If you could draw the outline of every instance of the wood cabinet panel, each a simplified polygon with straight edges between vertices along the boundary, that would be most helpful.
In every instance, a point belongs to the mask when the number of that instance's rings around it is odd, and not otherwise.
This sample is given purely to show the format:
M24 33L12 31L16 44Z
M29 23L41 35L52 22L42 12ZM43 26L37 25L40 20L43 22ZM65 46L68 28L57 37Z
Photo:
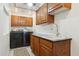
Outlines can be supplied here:
M47 12L48 14L47 8L47 4L44 4L41 8L41 21L42 23L46 23L47 21Z
M34 38L35 37L31 36L30 44L31 46L32 52L34 52Z
M35 41L34 39L34 43L35 53L37 55L39 55L39 38L38 37L34 37Z
M28 26L27 23L27 18L25 17L23 17L24 22L23 26Z
M48 14L47 4L45 3L44 5L39 8L36 12L36 22L37 26L38 24L42 24L47 22L47 12Z
M71 9L71 5L73 4L69 3L64 3L64 7L65 7L69 9Z
M50 23L54 23L54 15L52 15L48 14L48 21L49 25Z
M71 44L70 46L70 40L63 40L65 41L60 41L56 42L53 44L54 48L53 51L54 49L54 55L57 56L61 56L59 55L64 56L70 56L70 48Z
M19 23L24 21L23 18L23 17L17 16L20 18L16 21L19 22L18 25L19 26L24 26L24 23Z
M28 26L32 26L33 25L33 21L32 18L26 18L26 25Z
M40 39L40 44L46 45L47 47L52 48L52 42L42 39Z
M40 56L52 56L52 52L51 54L52 50L53 49L48 49L44 47L46 46L40 46Z
M19 18L18 17L13 15L11 17L11 26L18 26L16 22L18 20L15 20Z
M37 25L40 24L40 18L41 20L40 16L41 18L40 13L40 8L37 12L36 10L36 23Z
M32 35L31 40L31 46L32 50L35 55L44 56L70 56L70 54L71 52L70 53L71 47L71 39L64 40L58 41L50 41L46 39L43 39L43 38Z
M44 39L40 39L40 55L43 56L51 56L52 55L51 51L52 53L52 42L49 41Z
M48 9L54 9L54 11L58 9L63 8L71 9L71 3L48 3Z
M17 16L12 15L11 18L11 26L15 26L20 27L25 26L32 27L33 23L33 21L31 17L29 17Z
M39 38L34 36L32 36L31 39L31 48L34 50L32 50L35 55L39 55Z
M36 23L38 26L39 24L48 23L50 24L50 23L54 23L54 14L61 11L61 10L68 10L71 9L71 3L46 3L41 6L41 7L36 11ZM49 11L49 10L52 10L52 11ZM52 14L52 15L49 15L49 14ZM57 10L58 10L58 11ZM52 13L51 13L52 12ZM53 18L53 19L52 18ZM51 20L52 19L52 20Z

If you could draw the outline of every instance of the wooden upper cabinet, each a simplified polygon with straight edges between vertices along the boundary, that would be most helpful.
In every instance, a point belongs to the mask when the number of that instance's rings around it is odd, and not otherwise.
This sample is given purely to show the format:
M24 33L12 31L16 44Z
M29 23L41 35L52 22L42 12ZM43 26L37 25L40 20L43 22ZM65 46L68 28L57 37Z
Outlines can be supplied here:
M66 10L70 10L71 8L71 3L48 3L48 13L52 14L53 15L65 10L66 12Z
M37 25L40 24L40 18L41 20L40 16L41 18L40 13L40 8L37 12L36 10L36 23Z
M37 25L45 23L54 23L54 15L49 15L48 12L48 4L46 3L42 5L36 12L36 23Z
M64 5L63 3L64 7L69 8L67 9L71 9L71 3L64 3Z
M48 22L47 20L48 24L53 23L54 23L54 15L52 15L48 14Z
M33 21L31 17L29 17L17 16L12 15L11 18L11 26L16 26L20 27L25 26L32 27L33 23Z
M32 26L33 25L33 21L32 18L26 18L26 25L28 26Z
M26 21L27 23L27 18L26 17L22 17L21 21L24 22L20 25L24 26L28 26L27 25Z
M41 8L41 19L42 23L46 23L47 21L47 16L48 12L47 8L47 4L44 4Z
M48 9L52 9L51 8L56 10L57 9L62 8L60 7L71 9L71 3L48 3Z
M47 8L47 4L46 3L40 7L36 12L36 22L37 26L38 24L42 24L47 22L47 12L48 14Z
M11 26L18 26L17 23L17 21L18 17L13 15L11 17Z

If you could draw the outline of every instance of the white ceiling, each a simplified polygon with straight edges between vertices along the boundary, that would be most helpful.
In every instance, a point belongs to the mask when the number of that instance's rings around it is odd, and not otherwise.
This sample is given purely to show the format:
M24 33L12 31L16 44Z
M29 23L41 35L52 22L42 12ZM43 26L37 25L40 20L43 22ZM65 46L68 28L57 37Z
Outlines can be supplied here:
M31 7L26 4L28 3L15 3L10 5L13 7L15 7L19 8L32 10L36 11L37 9L43 5L43 3L33 3L33 7L32 5Z

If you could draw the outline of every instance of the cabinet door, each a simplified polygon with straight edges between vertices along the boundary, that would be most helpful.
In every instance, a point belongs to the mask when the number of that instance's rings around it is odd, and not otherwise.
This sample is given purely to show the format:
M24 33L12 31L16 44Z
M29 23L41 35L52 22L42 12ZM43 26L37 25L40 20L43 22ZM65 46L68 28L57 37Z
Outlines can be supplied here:
M34 39L34 46L35 52L34 50L35 55L39 55L39 38L38 37L34 37L35 41Z
M35 37L31 36L30 44L31 46L32 52L34 52L34 38Z
M27 16L26 22L27 26L32 26L33 25L33 21L32 18L28 17Z
M48 14L47 9L47 4L45 4L39 8L36 13L36 22L37 26L38 24L42 24L47 22L47 12Z
M40 9L36 11L36 23L37 25L40 24L40 18L41 20L40 15Z
M71 5L73 4L70 3L63 3L64 7L70 9L71 9Z
M71 3L48 3L48 9L52 9L56 10L62 8L60 7L64 8L71 9Z
M40 51L39 49L40 53L40 56L51 56L52 54L52 42L49 41L44 39L40 39Z
M52 56L52 49L45 48L45 46L40 46L40 56Z
M54 47L53 46L54 55L57 56L70 56L70 46L71 48L70 43L71 43L70 40L62 40L64 41L59 41L54 43L53 45Z
M54 15L52 15L48 14L48 21L47 21L50 25L50 23L54 23Z
M39 49L40 53L40 56L51 56L52 54L52 42L49 41L44 39L40 39L40 51Z
M31 46L32 50L35 55L39 55L39 38L35 36L32 36L31 39Z
M44 4L41 8L41 23L46 23L47 21L47 13L48 15L47 8L47 4Z
M16 22L18 27L20 27L21 26L20 21L21 21L21 17L19 15L18 18Z
M27 26L27 17L23 17L23 24L21 25L26 26Z
M16 16L12 15L11 18L11 26L19 26L17 24L18 16Z
M19 21L18 26L23 26L22 21L23 21L23 17L19 16L18 23Z

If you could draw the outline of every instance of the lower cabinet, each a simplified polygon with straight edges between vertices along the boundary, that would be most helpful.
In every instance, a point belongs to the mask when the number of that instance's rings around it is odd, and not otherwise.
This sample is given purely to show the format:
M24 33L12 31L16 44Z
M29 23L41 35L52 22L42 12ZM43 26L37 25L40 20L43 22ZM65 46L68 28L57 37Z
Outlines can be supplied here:
M40 54L38 55L43 56L52 56L52 52L51 54L52 50L53 49L45 48L44 46L40 46Z
M38 56L70 56L70 46L71 48L70 44L71 46L70 42L71 44L71 39L64 40L58 41L51 41L37 36L32 35L31 38L31 48L33 53Z
M39 55L39 38L34 36L31 36L31 46L32 50L35 55Z
M71 51L70 53L71 47L71 40L64 40L62 41L58 41L53 43L53 55L58 56L70 56Z
M51 51L52 53L52 42L48 41L44 39L41 39L40 37L40 48L39 53L40 51L40 56L51 56L52 55Z

